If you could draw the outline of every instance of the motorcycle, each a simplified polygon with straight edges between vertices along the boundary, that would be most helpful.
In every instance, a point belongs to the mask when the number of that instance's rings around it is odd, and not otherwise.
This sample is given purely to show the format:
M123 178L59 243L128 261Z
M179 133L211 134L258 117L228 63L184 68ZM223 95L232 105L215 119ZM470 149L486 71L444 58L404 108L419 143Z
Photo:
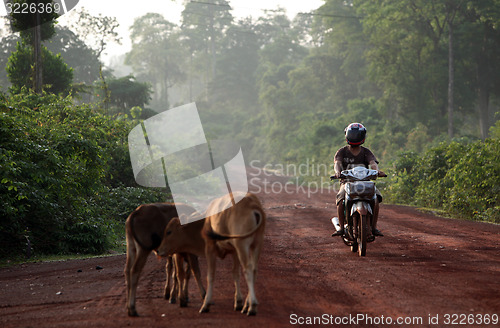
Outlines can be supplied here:
M376 190L375 183L370 180L374 180L378 177L386 177L385 173L363 167L355 167L351 169L342 171L339 178L345 182L345 217L346 221L344 229L345 233L342 237L343 241L346 245L351 247L351 252L358 252L359 256L366 256L367 243L374 241L375 237L371 232L372 226L373 210L375 205L376 195ZM337 231L341 230L339 219L334 216L332 223ZM331 175L330 179L334 180L338 178Z

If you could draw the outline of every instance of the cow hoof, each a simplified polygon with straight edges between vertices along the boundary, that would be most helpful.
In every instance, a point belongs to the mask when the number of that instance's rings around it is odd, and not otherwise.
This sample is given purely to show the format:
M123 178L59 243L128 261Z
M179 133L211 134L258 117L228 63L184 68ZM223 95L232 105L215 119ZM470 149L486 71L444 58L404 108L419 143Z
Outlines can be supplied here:
M241 301L237 301L235 304L234 309L236 311L242 311L243 307L243 301L239 300Z
M245 302L245 304L241 311L242 314L246 314L247 313L249 309L249 305L248 302Z
M133 317L137 317L139 316L136 310L134 309L129 309L128 312L128 316Z
M187 307L188 305L188 301L186 300L180 300L180 307Z
M246 305L244 309L242 311L243 314L247 313L247 316L255 316L257 313L257 306L254 304L251 306Z
M170 298L170 292L165 292L164 294L164 298L167 300L171 299Z
M200 313L208 313L209 311L209 307L202 307L199 312Z
M257 313L257 311L255 310L251 310L247 312L247 316L255 316Z
M171 297L169 300L169 303L172 304L176 304L176 298Z

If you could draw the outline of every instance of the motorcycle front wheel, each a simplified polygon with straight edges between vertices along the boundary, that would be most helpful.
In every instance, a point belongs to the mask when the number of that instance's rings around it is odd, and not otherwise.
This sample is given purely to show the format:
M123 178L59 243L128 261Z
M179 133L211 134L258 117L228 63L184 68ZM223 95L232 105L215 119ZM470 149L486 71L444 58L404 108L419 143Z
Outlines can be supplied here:
M358 231L358 252L359 256L366 256L367 244L368 224L368 220L367 215L361 215L360 217Z

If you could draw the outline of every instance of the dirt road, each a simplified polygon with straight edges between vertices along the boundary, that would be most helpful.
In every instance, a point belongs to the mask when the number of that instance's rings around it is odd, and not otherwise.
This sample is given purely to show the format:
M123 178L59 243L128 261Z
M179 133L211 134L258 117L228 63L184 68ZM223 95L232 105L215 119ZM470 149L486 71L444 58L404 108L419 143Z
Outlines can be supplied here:
M29 264L0 269L0 327L260 327L287 327L310 323L340 327L499 327L493 324L500 314L500 226L441 218L399 206L382 206L379 227L386 235L369 244L366 258L362 258L345 247L339 238L331 238L333 228L329 220L336 211L332 194L315 192L309 199L303 188L292 192L290 188L279 194L260 192L268 216L265 245L260 261L256 288L259 305L257 317L247 317L232 310L233 288L230 257L218 261L213 305L209 314L198 314L201 300L193 282L190 287L190 306L185 308L170 304L161 297L164 280L164 263L151 256L139 284L137 307L140 317L128 318L125 307L125 286L123 277L124 255L83 260ZM205 275L205 260L201 259L202 271Z

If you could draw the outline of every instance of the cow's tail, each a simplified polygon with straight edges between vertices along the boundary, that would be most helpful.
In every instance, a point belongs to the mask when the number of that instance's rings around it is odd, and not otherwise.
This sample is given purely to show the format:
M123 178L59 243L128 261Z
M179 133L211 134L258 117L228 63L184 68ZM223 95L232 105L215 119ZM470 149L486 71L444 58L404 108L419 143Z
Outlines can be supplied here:
M256 209L252 211L257 224L253 230L247 233L240 235L225 235L214 232L211 228L210 230L205 232L206 236L211 239L217 241L222 241L224 240L236 238L241 239L246 238L254 234L260 227L265 220L264 213L263 213L259 210Z

